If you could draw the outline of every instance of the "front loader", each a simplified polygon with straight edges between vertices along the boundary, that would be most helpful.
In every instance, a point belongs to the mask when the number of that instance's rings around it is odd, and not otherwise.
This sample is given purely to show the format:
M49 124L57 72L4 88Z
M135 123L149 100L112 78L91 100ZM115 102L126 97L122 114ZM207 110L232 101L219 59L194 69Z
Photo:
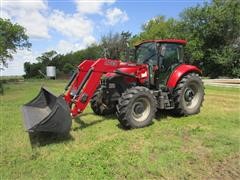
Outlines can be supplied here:
M203 84L200 77L202 71L194 66L185 64L183 60L183 48L186 43L186 40L165 39L167 40L150 40L142 42L135 47L135 62L123 62L116 60L101 58L97 60L86 60L81 63L66 86L64 94L57 97L44 88L42 88L38 96L30 102L23 106L24 122L27 132L43 132L66 133L70 131L72 119L81 114L90 102L93 112L98 115L103 115L116 114L119 121L122 126L127 129L144 127L151 124L157 110L160 109L172 110L176 115L189 115L199 113L204 97L204 91Z

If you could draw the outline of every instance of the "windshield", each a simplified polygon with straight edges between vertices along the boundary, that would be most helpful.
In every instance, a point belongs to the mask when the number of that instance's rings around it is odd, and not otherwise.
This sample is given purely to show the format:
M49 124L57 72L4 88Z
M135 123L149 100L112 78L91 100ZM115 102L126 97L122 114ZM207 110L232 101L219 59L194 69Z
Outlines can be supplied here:
M142 64L147 63L151 61L153 64L157 63L156 45L156 44L151 42L149 43L145 43L138 46L136 50L136 61L138 64Z

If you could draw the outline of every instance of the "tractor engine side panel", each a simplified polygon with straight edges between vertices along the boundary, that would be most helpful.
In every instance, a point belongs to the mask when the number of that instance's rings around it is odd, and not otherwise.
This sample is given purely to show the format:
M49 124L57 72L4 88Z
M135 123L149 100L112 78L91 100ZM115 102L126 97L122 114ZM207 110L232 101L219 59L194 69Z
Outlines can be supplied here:
M109 101L116 101L120 98L122 93L125 92L126 89L132 87L132 86L136 86L137 82L136 79L127 77L113 73L111 74L112 76L110 77L109 75L101 80L101 86L107 94Z
M107 73L101 81L101 86L104 90L104 92L106 92L107 99L110 101L116 101L120 98L122 93L126 91L126 89L130 88L134 86L146 86L148 82L148 74L146 75L144 75L147 69L136 66L135 67L125 68L120 68L119 67L118 72L112 73Z
M144 64L140 65L134 64L121 63L122 67L118 68L115 72L111 73L104 74L106 78L115 79L116 77L119 78L119 76L122 76L125 84L130 84L145 85L149 83L149 79L148 66Z
M198 68L195 66L184 64L182 64L175 68L175 69L171 74L168 79L167 83L167 87L173 89L171 88L175 88L178 82L182 77L183 75L191 72L195 72L199 74L202 74L202 71Z

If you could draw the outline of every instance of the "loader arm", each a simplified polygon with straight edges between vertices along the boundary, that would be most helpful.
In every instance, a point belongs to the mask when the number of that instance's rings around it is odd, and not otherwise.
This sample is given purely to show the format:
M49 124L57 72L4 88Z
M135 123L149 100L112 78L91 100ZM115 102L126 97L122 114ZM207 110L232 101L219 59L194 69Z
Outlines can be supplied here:
M128 65L121 64L119 60L99 59L96 61L86 60L79 65L78 68L65 88L65 92L64 95L56 96L52 93L46 89L42 87L38 95L34 99L27 103L23 105L22 109L24 117L24 121L25 129L29 132L46 132L59 133L64 134L69 132L71 127L72 122L71 118L76 116L84 110L89 102L98 86L99 86L102 75L109 72L113 72L120 67L125 67Z
M95 61L90 60L86 60L78 66L78 70L75 73L65 89L66 91L64 95L64 97L66 101L69 105L71 109L71 116L74 117L83 112L86 107L91 99L93 95L100 83L101 78L103 74L114 72L120 67L120 61L118 60L103 59L99 59Z

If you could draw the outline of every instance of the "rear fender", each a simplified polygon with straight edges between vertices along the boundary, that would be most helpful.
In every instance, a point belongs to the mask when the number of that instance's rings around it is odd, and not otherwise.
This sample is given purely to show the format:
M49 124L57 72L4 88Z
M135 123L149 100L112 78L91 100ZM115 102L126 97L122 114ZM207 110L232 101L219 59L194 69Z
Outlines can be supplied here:
M182 77L184 75L191 72L195 72L199 74L202 74L202 71L198 68L195 66L184 64L183 64L179 66L174 69L174 70L169 77L167 83L167 87L170 88L175 88L178 82Z

